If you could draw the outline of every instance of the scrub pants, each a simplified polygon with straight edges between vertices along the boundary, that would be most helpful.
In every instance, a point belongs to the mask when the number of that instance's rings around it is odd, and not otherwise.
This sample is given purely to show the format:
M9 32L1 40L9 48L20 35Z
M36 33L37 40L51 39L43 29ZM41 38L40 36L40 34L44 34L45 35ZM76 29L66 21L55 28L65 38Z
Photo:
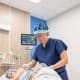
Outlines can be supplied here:
M58 73L62 79L63 80L69 80L68 77L66 70L63 71L59 73Z

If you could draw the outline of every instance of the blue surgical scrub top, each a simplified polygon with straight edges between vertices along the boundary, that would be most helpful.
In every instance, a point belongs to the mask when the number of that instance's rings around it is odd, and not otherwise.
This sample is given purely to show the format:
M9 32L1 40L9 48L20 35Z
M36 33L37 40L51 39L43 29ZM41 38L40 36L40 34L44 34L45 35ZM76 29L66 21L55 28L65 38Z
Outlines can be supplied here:
M33 56L32 59L33 59L39 62L40 63L44 63L48 65L49 66L57 63L60 59L60 54L61 54L63 50L67 50L67 45L61 40L49 38L47 43L45 47L41 46L43 45L41 44L37 46ZM65 69L65 64L64 66L60 68L55 70L62 78L64 80L68 80L67 73Z

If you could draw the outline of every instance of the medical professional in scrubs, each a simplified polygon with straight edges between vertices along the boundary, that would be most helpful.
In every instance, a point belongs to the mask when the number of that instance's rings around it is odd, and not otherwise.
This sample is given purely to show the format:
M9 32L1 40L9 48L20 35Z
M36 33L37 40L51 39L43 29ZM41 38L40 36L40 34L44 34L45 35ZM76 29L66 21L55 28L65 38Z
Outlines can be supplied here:
M59 74L62 79L63 80L69 80L68 77L66 69L66 65L68 62L67 50L67 46L62 40L56 39L48 38L49 32L48 33L48 28L47 24L43 23L39 23L41 24L37 24L34 29L34 34L36 37L36 38L40 43L36 48L34 53L32 57L32 61L27 64L23 65L23 68L28 67L26 68L31 68L35 66L37 63L37 62L42 63L44 63L54 70Z
M35 50L34 54L32 58L32 63L31 61L28 65L27 63L27 67L31 67L35 66L35 65L37 62L42 63L44 63L51 67L53 69L61 76L62 80L69 80L67 74L67 72L65 68L66 68L66 64L68 63L67 48L67 46L62 40L56 39L48 38L49 32L48 33L48 28L47 24L43 23L39 23L41 24L38 24L35 26L34 33L37 39L40 43L41 44L37 46Z

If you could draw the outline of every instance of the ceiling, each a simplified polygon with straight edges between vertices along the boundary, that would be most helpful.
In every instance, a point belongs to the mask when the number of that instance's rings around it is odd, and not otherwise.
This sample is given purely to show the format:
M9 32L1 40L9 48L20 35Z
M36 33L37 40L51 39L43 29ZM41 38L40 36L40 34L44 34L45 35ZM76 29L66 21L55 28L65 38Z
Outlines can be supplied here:
M17 8L30 13L30 15L40 18L46 20L48 20L60 14L73 8L79 5L80 5L80 0L41 0L41 2L37 4L35 3L29 2L29 0L0 0L0 3L8 4L13 7Z

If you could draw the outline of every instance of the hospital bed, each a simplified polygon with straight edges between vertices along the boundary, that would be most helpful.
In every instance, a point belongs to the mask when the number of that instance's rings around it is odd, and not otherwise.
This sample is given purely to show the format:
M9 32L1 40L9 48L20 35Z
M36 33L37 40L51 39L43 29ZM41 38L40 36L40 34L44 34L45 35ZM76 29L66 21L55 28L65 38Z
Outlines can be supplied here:
M58 74L53 70L47 67L40 69L36 75L34 76L33 77L31 80L62 80ZM31 70L29 70L25 71L20 77L19 80L30 80L31 72L32 74ZM4 73L0 78L0 80L8 80L5 75Z

